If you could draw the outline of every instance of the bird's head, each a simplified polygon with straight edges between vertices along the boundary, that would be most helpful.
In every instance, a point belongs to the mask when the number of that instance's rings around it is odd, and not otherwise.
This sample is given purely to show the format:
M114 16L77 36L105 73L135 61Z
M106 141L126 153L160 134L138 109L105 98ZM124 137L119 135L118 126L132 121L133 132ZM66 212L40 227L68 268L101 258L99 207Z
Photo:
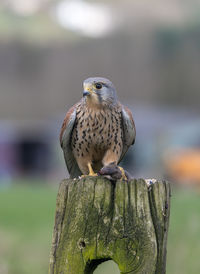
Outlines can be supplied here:
M83 95L87 103L92 106L105 106L112 105L116 104L117 100L116 91L114 86L111 81L105 78L97 77L93 77L95 78L90 78L86 79L83 83Z

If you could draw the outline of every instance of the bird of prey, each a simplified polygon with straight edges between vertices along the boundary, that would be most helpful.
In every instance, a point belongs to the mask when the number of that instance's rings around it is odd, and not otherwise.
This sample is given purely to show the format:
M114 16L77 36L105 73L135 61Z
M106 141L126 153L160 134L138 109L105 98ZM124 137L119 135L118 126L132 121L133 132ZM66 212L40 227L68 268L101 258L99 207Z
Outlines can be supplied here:
M63 150L66 165L71 178L76 178L82 175L96 176L96 174L100 169L113 164L117 166L124 156L130 146L134 144L136 133L135 126L131 111L117 100L116 90L112 82L105 78L99 77L87 78L83 83L83 96L81 100L68 110L63 123L60 134L60 143ZM125 176L123 169L119 167L123 175Z

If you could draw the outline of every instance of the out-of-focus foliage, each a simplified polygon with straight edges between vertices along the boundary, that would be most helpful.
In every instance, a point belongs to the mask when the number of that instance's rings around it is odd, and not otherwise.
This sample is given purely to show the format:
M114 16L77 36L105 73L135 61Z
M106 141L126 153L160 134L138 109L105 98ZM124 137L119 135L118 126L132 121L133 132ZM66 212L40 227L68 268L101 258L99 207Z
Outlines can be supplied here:
M30 45L31 44L38 44L42 46L50 41L55 41L69 40L67 41L79 40L72 32L65 30L58 25L51 15L49 10L48 14L46 10L39 10L36 14L27 16L23 16L19 15L8 9L0 9L0 33L2 42L17 40L17 41L26 42Z

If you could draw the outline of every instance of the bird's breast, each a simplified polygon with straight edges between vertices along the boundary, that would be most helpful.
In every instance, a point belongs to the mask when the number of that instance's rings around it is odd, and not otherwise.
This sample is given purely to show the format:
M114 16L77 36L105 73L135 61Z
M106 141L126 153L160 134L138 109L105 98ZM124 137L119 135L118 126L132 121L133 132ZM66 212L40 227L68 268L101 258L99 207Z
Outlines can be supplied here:
M101 160L106 151L111 147L113 143L114 143L121 138L122 140L122 129L121 114L118 110L114 109L110 110L102 110L96 111L98 110L93 111L86 108L82 108L77 110L77 116L75 125L72 134L72 149L76 157L83 157L87 155L91 157L93 161Z

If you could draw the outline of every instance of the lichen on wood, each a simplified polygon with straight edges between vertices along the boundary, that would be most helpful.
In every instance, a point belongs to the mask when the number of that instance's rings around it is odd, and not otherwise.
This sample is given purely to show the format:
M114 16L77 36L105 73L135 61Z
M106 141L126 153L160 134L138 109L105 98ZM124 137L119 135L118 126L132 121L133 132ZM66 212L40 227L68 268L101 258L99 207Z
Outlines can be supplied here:
M156 182L149 185L142 179L127 181L118 181L114 183L103 177L87 177L74 180L70 179L62 181L59 188L57 200L55 222L50 260L49 274L87 274L92 273L99 263L111 259L117 263L121 273L161 274L165 273L166 255L166 247L169 217L170 187L168 182Z

